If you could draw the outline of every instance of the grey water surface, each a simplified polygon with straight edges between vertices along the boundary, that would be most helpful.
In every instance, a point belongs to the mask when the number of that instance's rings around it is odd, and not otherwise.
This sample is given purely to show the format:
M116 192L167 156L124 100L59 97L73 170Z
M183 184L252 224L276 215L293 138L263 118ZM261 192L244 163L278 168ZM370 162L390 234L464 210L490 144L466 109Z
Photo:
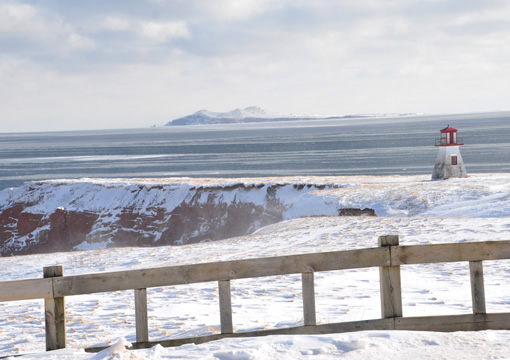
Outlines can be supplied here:
M0 189L19 186L28 181L65 178L120 177L124 178L151 177L253 177L311 175L356 175L431 174L438 150L434 145L440 130L448 125L456 128L465 145L460 148L468 173L483 172L510 172L510 112L475 114L345 119L311 120L226 125L178 126L138 129L32 133L0 133Z

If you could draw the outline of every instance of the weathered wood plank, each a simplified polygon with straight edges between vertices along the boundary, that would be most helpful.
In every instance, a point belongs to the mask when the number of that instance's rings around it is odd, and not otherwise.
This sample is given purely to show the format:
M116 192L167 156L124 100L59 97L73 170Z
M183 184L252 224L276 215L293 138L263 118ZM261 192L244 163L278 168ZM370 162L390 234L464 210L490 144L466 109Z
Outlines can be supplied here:
M21 300L40 299L53 297L52 280L48 278L49 279L34 279L0 282L0 301L13 301Z
M380 275L380 287L381 309L381 316L384 318L398 317L403 315L402 304L401 291L400 266L393 266L391 267L380 267L379 271Z
M379 268L380 278L381 313L383 318L401 317L403 312L402 307L401 282L400 270L400 266L382 266ZM381 236L378 240L379 246L384 247L390 247L391 251L399 244L399 240L398 236Z
M393 329L394 325L394 319L377 319L375 320L370 320L351 322L335 323L312 326L305 326L265 330L236 332L229 334L217 334L188 338L173 339L138 343L133 343L130 349L134 350L137 349L150 348L158 344L165 347L173 347L191 343L198 344L217 340L225 338L260 337L260 336L277 335L314 334L325 334L369 330L380 330ZM86 352L94 353L105 349L107 347L94 347L85 349Z
M486 307L484 286L483 269L482 261L469 261L470 273L470 277L472 300L472 308L474 314L486 314Z
M156 268L84 275L70 276L54 279L54 290L56 296L66 296L135 289L213 281L293 274L315 271L326 271L389 265L390 263L389 248L370 248L366 249L286 256L199 264Z
M407 246L398 246L398 236L386 236L379 239L380 248L265 258L126 271L64 277L62 266L44 268L45 279L0 282L0 301L7 301L45 298L46 337L48 350L65 347L65 307L64 296L134 289L137 323L137 345L157 344L148 340L146 287L152 287L214 281L219 283L221 321L223 334L188 339L168 340L168 344L198 343L224 337L251 336L261 336L273 334L314 334L364 330L387 329L441 331L464 331L488 329L510 329L510 313L496 314L486 314L484 290L482 260L510 259L510 241ZM250 332L233 333L230 291L230 279L237 279L291 274L302 273L304 318L306 326ZM469 260L472 287L473 307L474 314L462 315L406 318L402 317L401 288L399 265L406 264L437 263ZM313 272L369 267L380 267L382 312L384 319L357 322L315 325L315 302L313 280Z
M496 314L491 314L477 315L473 314L444 316L418 317L402 317L351 322L335 323L312 326L306 326L278 329L261 330L257 331L237 332L230 334L218 334L189 338L174 339L150 342L138 343L134 343L132 349L150 348L158 344L165 347L173 347L191 343L199 344L224 338L252 337L272 335L305 334L323 334L373 330L404 330L427 331L436 331L445 332L479 330L488 328L498 330L510 330L510 313L500 313ZM99 352L107 347L95 347L86 349L87 352Z
M399 236L397 235L385 235L383 236L379 236L378 239L378 245L379 247L398 246L399 244Z
M440 244L428 245L400 246L392 249L392 265L416 264L449 262L470 261L497 260L506 259L510 259L510 240L503 241L493 241L466 243Z
M409 330L432 331L446 332L461 331L476 331L488 329L497 330L510 330L510 313L499 313L495 314L473 314L457 315L441 316L419 317L403 317L395 319L395 330Z
M143 289L134 289L135 303L135 311L136 333L136 342L144 342L149 341L148 317L147 296L147 289L143 288Z
M231 288L229 280L219 280L218 283L219 298L220 314L221 334L228 334L233 333L232 306L231 301Z
M65 301L64 297L52 297L45 299L45 320L46 342L46 349L47 351L66 348L66 326L65 305ZM43 274L45 278L51 278L63 276L64 272L62 266L51 266L43 268Z
M302 288L303 306L304 326L312 326L316 325L316 313L315 300L314 279L314 275L313 271L308 273L302 273Z

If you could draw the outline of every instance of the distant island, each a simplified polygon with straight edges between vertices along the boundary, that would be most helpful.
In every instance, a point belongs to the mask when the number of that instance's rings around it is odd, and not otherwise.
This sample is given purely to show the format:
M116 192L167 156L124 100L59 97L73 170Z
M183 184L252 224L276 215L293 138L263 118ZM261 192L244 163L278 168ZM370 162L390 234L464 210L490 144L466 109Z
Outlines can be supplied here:
M271 112L256 106L253 106L242 109L238 108L227 112L214 112L207 110L201 110L193 114L169 121L165 126L186 125L201 125L224 124L247 123L281 121L304 120L344 119L353 118L366 118L377 117L400 116L412 116L417 114L408 113L404 114L367 114L351 115L329 116L294 115Z

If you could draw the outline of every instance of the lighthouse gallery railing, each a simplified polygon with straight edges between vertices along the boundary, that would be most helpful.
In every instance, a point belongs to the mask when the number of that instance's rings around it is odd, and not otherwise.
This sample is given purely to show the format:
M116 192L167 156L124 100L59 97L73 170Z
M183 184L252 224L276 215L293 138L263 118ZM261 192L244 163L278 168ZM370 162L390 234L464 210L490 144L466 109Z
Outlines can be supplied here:
M448 143L448 139L447 138L443 138L435 139L435 146L451 146L464 145L462 137L457 137L456 140L457 141L453 143L453 142Z

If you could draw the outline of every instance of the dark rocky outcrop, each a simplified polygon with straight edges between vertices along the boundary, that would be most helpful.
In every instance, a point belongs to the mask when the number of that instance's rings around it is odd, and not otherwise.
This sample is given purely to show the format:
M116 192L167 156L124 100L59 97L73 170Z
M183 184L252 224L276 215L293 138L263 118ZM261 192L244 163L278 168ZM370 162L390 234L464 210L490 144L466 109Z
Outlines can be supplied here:
M339 216L376 216L376 214L374 210L370 208L359 209L353 208L344 208L339 210Z

